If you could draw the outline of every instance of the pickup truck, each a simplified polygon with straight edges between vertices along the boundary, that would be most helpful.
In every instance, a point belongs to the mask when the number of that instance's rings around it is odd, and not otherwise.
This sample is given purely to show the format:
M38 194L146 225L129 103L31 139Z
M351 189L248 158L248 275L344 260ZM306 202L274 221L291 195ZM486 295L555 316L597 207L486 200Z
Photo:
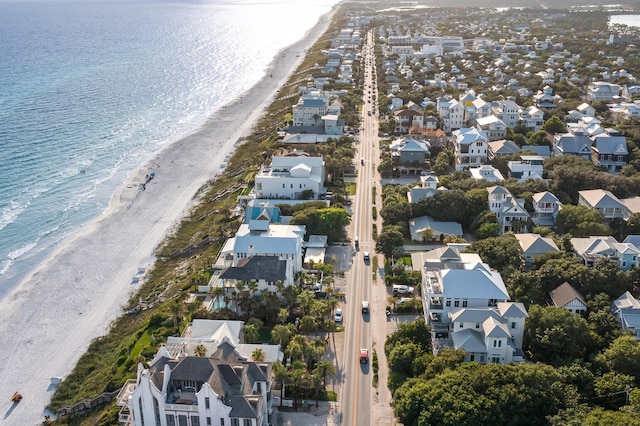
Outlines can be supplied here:
M415 290L414 288L406 285L393 285L393 293L394 295L403 294L413 294Z

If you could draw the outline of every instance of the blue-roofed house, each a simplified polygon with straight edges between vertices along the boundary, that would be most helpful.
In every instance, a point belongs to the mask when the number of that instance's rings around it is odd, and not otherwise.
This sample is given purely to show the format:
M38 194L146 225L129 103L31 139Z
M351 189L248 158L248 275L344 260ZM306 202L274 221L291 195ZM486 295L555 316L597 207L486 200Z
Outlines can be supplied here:
M546 159L550 157L551 155L551 151L549 146L545 145L523 145L521 149L521 151L531 151L540 156Z
M640 340L640 301L627 291L613 302L611 305L611 313L618 319L622 331L632 334L636 340Z
M460 237L463 236L462 226L456 222L452 222L436 221L429 216L422 216L408 220L411 238L414 241L425 242L425 231L429 232L431 236L430 241L437 241L449 235Z
M395 140L390 146L390 148L393 164L400 169L402 173L406 174L411 169L414 174L416 170L422 170L428 167L428 161L430 157L430 148L429 143L422 140L405 137Z
M582 133L577 134L573 133L565 133L563 134L558 134L554 135L554 138L552 150L552 156L571 155L576 155L592 161L591 139Z
M539 226L553 227L557 216L562 207L562 203L558 200L556 196L550 192L545 191L534 194L532 198L532 202L534 210L534 213L531 218L534 225Z
M627 146L626 138L623 136L604 133L593 137L592 150L592 160L595 165L604 168L609 172L613 174L619 173L623 167L627 164L629 152Z

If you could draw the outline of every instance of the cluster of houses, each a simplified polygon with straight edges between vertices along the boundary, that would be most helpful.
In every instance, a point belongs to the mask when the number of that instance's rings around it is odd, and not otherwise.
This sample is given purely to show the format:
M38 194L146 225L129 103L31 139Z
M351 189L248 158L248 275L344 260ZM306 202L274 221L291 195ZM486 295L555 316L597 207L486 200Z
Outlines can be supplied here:
M466 253L462 251L465 245L452 244L430 251L412 253L413 269L421 272L422 298L425 319L432 333L432 348L435 355L443 349L448 348L465 351L465 361L469 362L506 364L525 361L522 346L527 310L522 303L510 302L510 297L500 274L492 269L475 253ZM584 241L583 249L579 254L586 260L600 244L603 251L598 254L613 259L618 255L637 266L640 252L632 243L618 243L610 237L600 239L593 237ZM640 301L627 292L611 303L611 313L619 320L622 331L631 333L640 341ZM549 305L568 310L576 314L586 314L587 303L583 296L566 281L550 292L548 296ZM553 240L534 234L516 234L528 262L542 253L559 250ZM581 239L571 239L574 246L579 245Z

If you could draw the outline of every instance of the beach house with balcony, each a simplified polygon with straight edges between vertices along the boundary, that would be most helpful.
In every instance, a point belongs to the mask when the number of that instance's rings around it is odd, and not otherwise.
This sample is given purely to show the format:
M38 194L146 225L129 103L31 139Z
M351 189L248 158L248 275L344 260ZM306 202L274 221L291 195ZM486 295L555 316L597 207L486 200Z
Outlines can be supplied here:
M462 128L464 124L465 108L461 103L454 99L445 96L437 98L437 110L442 122L443 131L450 132L453 130Z
M590 190L578 191L579 198L578 200L579 204L597 210L604 218L608 222L614 219L618 218L626 220L630 215L629 211L625 204L609 191L601 189Z
M507 189L501 186L493 186L487 188L488 194L488 209L495 214L500 226L500 235L509 232L526 232L530 217L524 206L524 199L515 198Z
M255 362L240 354L230 342L224 341L211 356L194 356L181 350L173 351L171 345L161 347L147 368L139 364L135 381L129 381L121 390L117 399L118 405L123 406L119 418L120 422L132 426L142 426L150 424L164 426L193 425L236 425L267 426L272 407L271 386L271 362L262 361Z
M577 256L578 256L584 261L585 265L592 266L601 259L606 259L619 264L622 270L629 270L640 265L640 250L634 245L630 243L618 243L612 236L592 236L583 238L572 238L571 243Z
M520 152L520 148L514 141L504 140L492 141L488 141L488 160L490 161L497 157L502 157L510 155L516 154Z
M537 257L550 252L557 252L560 250L552 239L547 237L543 237L537 234L527 233L522 233L520 234L514 234L523 252L524 256L525 266L529 267Z
M522 123L528 130L533 131L541 130L540 129L544 123L544 112L540 109L534 106L530 106L522 110L520 114L520 119Z
M558 200L556 196L550 192L545 191L534 194L532 198L532 202L534 210L534 213L531 219L534 225L539 226L553 227L558 213L562 207L562 203Z
M415 139L407 137L403 137L395 140L390 146L391 156L394 165L398 167L403 174L419 174L421 170L428 168L430 156L430 147L428 142L419 139Z
M456 171L461 171L467 168L479 166L487 163L488 140L485 134L474 127L470 128L461 128L453 132L453 139L455 159L455 165Z
M520 119L519 112L521 108L517 103L509 99L504 100L500 100L492 103L492 110L493 114L503 122L507 127L512 128L516 127L518 124Z
M506 135L507 127L505 123L495 115L489 115L489 116L481 118L476 119L476 126L479 130L483 132L489 141L495 141L499 140L504 139Z
M450 338L453 349L465 351L465 362L492 363L507 364L524 361L524 355L522 349L525 321L528 316L526 309L522 303L506 302L499 302L496 307L490 309L464 308L450 312L452 328Z
M424 125L424 114L421 110L419 111L412 109L408 108L393 112L396 126L393 133L400 134L408 134L409 128L416 125L423 129Z
M425 252L412 253L412 263L415 270L420 270L422 278L423 298L427 323L432 331L432 340L434 354L447 347L463 348L469 352L469 361L511 363L517 346L522 344L521 334L524 329L524 320L526 313L522 305L519 313L513 311L505 285L499 273L490 269L476 253L461 253L459 248L448 246ZM498 354L499 360L492 358L494 353ZM512 329L510 322L515 322L516 326Z
M594 82L588 85L586 97L588 102L595 102L603 100L609 102L620 95L621 89L620 85L607 82L600 81L598 82Z
M289 156L281 157L273 157L270 165L263 165L255 176L255 183L254 190L256 198L261 199L317 199L322 190L325 179L325 172L324 161L322 157Z

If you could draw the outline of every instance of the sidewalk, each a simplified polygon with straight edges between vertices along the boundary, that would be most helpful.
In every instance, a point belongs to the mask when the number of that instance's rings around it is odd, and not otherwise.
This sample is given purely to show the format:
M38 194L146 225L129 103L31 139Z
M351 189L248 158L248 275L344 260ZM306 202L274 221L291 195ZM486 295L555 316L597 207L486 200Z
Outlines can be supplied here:
M312 426L336 426L341 424L341 415L339 412L338 404L334 402L319 401L319 407L315 407L315 400L304 400L308 402L308 407L304 410L300 407L296 410L292 408L284 407L273 407L272 420L272 424L276 426L295 426L299 425Z

